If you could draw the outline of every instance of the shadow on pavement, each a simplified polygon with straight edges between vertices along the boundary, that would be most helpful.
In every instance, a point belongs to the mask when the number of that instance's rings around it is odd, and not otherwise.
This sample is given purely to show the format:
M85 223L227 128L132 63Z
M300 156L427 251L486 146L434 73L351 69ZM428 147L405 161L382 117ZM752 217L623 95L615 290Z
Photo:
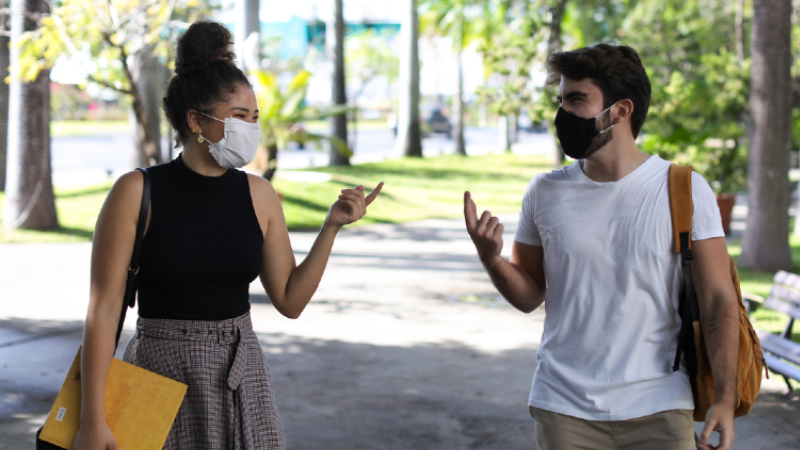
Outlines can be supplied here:
M262 346L266 353L287 438L288 448L309 450L364 449L398 450L403 449L535 449L533 421L528 414L527 401L530 381L535 365L535 348L518 349L492 354L477 351L456 343L421 345L408 347L386 346L298 338L281 334L260 334Z

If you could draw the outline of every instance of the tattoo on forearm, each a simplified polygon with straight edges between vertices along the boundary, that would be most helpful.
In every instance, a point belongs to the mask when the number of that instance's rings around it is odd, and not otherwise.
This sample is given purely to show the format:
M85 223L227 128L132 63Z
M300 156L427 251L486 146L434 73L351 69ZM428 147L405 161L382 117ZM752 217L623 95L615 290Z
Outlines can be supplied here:
M715 317L713 317L709 319L709 334L712 334L718 330L716 319L718 319Z

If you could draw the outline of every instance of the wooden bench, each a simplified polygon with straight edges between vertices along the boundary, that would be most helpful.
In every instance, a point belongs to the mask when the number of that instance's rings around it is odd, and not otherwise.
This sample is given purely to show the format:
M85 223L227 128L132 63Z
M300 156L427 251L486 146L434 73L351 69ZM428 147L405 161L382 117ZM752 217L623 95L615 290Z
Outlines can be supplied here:
M793 390L789 381L790 378L800 381L800 345L791 339L795 319L800 319L800 276L783 271L778 271L775 276L773 284L769 295L764 302L763 307L789 315L789 321L783 332L779 335L756 329L764 354L765 361L768 367L772 372L782 375L789 389L790 395Z

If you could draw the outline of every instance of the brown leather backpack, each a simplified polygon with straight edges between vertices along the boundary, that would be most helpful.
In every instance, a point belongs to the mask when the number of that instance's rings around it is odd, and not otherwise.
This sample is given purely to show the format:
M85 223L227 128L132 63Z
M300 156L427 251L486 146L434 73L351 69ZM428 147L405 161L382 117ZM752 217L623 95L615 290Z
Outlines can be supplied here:
M669 171L669 193L676 252L680 253L683 273L683 284L681 289L679 310L682 322L673 370L678 371L682 353L683 354L692 387L695 402L694 421L705 422L707 411L715 402L715 388L704 337L702 332L696 295L692 279L691 266L693 256L691 248L691 233L693 209L691 181L692 167L672 164ZM766 367L759 340L751 324L742 299L738 274L733 258L729 256L730 274L738 297L739 315L739 343L737 377L737 403L734 416L738 417L750 413L760 388L762 367Z

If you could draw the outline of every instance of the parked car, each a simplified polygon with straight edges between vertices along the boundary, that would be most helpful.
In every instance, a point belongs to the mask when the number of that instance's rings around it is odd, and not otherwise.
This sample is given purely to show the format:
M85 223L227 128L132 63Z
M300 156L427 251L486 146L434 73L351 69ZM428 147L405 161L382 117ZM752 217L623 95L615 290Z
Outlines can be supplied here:
M448 140L452 138L452 125L448 118L442 113L440 109L434 109L431 113L421 124L421 132L423 137L429 137L432 133L445 134ZM390 114L387 121L387 126L393 130L394 136L397 136L398 120L394 114Z
M452 139L452 125L448 118L442 113L440 109L436 109L431 112L431 114L425 121L426 127L423 128L423 135L429 135L434 133L445 134L448 139Z

